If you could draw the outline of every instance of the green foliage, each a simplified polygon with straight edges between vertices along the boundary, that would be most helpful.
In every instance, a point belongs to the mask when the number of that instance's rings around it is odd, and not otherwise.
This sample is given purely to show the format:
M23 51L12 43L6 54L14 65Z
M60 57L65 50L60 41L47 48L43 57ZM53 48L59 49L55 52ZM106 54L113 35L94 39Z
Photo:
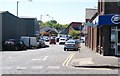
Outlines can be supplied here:
M72 30L70 30L69 33L69 35L73 37L73 39L79 39L80 38L79 33L80 35L80 31Z
M42 27L46 27L47 25L47 27L56 28L58 31L58 29L62 29L63 28L64 29L68 27L68 24L63 24L65 25L57 23L57 21L55 20L49 20L51 21L43 22L42 21L38 24Z

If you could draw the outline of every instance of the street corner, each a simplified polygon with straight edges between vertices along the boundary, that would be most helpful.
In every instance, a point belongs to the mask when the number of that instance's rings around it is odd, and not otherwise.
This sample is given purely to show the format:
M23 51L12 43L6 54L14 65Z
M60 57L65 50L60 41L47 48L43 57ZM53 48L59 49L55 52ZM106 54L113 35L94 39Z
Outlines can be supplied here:
M83 58L75 59L76 58L72 59L71 64L71 66L75 67L86 66L90 66L94 65L94 62L93 62L91 57L87 58Z
M92 68L96 69L100 69L109 70L107 69L111 70L120 69L120 66L118 65L113 64L101 63L97 63L94 61L93 61L91 57L87 58L83 58L77 59L72 59L70 64L71 64L72 67L77 68L89 68L94 69Z

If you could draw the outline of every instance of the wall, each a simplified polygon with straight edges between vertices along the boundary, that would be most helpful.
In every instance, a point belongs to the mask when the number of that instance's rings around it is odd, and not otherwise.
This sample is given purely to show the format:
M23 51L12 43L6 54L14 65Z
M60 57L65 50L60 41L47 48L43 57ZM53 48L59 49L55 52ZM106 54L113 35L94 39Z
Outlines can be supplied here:
M18 36L17 30L18 30L17 25L18 25L18 17L15 17L15 16L7 12L4 13L2 13L3 18L2 18L2 38L4 39L2 40L3 42L6 41L7 39L14 38L14 39L18 39L17 35ZM20 28L19 29L20 29Z
M120 6L117 6L117 2L106 2L105 5L104 10L104 14L120 14Z
M2 14L0 12L0 52L2 49Z

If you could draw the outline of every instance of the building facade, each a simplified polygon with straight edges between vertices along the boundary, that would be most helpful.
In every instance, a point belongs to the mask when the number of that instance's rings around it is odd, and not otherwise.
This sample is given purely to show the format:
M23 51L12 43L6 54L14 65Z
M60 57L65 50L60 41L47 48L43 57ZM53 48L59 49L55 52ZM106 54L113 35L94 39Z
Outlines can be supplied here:
M25 19L21 18L20 18L12 14L7 11L0 11L0 30L1 28L0 37L1 35L0 39L0 43L3 44L6 40L10 39L14 39L19 40L21 36L34 36L38 33L36 32L39 32L39 26L36 18L23 18Z
M114 3L113 0L99 0L98 3L98 10L90 20L90 22L94 25L89 27L88 28L88 32L89 32L87 36L88 38L86 39L90 42L85 43L93 50L94 50L99 53L104 55L105 56L120 56L120 5L117 4L119 4L118 0L114 0ZM94 36L96 35L97 37ZM94 39L95 38L97 39Z
M39 25L36 18L28 17L21 17L20 19L24 20L25 30L25 36L34 36L39 33Z

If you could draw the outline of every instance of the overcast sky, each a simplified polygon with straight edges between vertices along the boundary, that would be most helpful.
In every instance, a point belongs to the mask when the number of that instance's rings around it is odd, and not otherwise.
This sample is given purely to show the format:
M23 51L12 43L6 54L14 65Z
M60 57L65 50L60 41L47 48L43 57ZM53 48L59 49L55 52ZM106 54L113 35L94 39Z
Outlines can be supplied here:
M21 1L19 3L18 15L21 16L36 17L39 21L40 19L40 15L42 15L42 21L44 21L44 22L52 19L52 18L56 20L59 23L64 24L68 24L72 22L84 22L85 20L85 9L88 8L97 8L97 0L88 0L90 1L82 0L0 0L0 11L8 11L13 14L16 15L17 5L17 1ZM46 14L49 14L49 16L46 16Z

